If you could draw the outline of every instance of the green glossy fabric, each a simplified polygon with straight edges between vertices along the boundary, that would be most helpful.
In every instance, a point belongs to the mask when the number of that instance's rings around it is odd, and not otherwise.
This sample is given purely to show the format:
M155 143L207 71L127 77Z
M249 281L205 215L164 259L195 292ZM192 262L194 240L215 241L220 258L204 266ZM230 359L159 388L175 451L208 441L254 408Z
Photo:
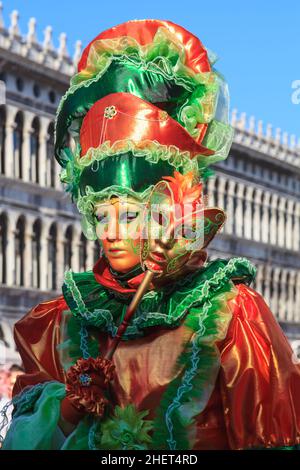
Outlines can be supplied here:
M5 438L2 448L4 450L46 450L59 449L62 445L65 439L63 434L58 426L58 422L60 415L60 407L61 401L65 396L65 387L63 383L53 381L37 385L25 391L13 400L14 406L13 420Z
M134 157L130 152L119 155L114 155L102 160L95 161L83 170L80 177L79 187L81 196L86 195L86 186L90 186L95 192L99 192L110 186L118 186L129 189L135 192L144 192L150 185L155 184L164 176L168 176L173 175L174 167L165 161L160 161L156 163L151 162L141 157Z
M120 63L114 60L110 65L105 74L101 76L98 80L93 82L87 87L83 86L67 98L57 117L56 130L56 156L61 148L66 144L67 129L75 117L85 114L91 107L94 103L103 97L116 92L127 92L139 97L168 111L170 115L176 119L179 110L190 92L184 87L176 84L174 80L167 79L158 73L143 69L142 63L140 67L127 63Z

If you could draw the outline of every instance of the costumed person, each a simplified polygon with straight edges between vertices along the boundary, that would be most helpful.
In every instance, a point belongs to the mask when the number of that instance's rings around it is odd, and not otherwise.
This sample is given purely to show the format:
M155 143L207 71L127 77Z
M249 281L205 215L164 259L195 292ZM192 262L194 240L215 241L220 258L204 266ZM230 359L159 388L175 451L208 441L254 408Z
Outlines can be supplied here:
M82 216L83 232L89 240L99 240L103 252L91 271L77 273L70 270L66 272L61 296L35 306L15 327L15 339L26 371L15 384L13 421L3 444L3 449L193 449L242 449L292 447L300 443L300 366L294 362L292 350L276 320L260 294L250 286L255 276L255 267L245 258L217 259L208 263L206 248L227 218L222 208L210 207L203 193L203 184L212 172L208 166L228 156L233 133L228 123L228 93L225 80L214 67L214 59L195 36L169 21L145 20L128 22L101 33L84 51L69 90L61 100L56 121L56 157L63 168L61 178ZM70 133L75 145L68 145Z

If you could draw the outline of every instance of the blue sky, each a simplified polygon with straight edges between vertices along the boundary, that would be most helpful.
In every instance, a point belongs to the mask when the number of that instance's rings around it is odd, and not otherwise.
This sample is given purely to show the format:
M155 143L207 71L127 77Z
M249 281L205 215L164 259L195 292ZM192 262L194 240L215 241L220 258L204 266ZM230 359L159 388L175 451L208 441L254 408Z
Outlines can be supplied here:
M75 41L80 38L85 46L101 31L130 19L140 19L147 18L168 19L183 26L199 37L206 47L214 51L219 57L218 68L225 76L230 87L231 107L263 120L264 125L269 122L282 130L300 136L300 0L263 1L253 0L249 3L235 0L204 2L200 0L149 0L148 2L123 0L104 1L90 0L3 0L5 25L9 25L9 13L14 9L19 10L21 32L26 35L28 19L32 16L36 17L39 41L42 41L42 32L47 25L51 25L53 29L54 42L57 47L59 32L67 32L69 51L73 52ZM299 80L299 93L296 93L296 104L292 102L292 82Z

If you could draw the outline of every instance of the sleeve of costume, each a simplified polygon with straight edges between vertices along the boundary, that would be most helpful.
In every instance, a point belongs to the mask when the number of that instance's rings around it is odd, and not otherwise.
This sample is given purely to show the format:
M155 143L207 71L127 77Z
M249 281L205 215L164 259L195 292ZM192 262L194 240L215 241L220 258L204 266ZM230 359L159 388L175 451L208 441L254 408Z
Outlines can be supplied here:
M220 347L221 357L221 365L220 378L225 421L230 447L234 449L291 446L300 444L300 366L285 336L271 311L260 294L246 285L238 284L238 295L230 301L233 313L227 336Z
M18 376L13 392L13 400L14 408L13 419L3 444L3 450L50 449L59 449L64 441L64 436L58 426L61 400L65 397L65 389L63 372L59 359L56 347L60 340L60 327L62 311L68 308L62 296L52 300L44 302L35 307L22 319L16 323L14 331L16 344L22 359L25 370L25 374Z

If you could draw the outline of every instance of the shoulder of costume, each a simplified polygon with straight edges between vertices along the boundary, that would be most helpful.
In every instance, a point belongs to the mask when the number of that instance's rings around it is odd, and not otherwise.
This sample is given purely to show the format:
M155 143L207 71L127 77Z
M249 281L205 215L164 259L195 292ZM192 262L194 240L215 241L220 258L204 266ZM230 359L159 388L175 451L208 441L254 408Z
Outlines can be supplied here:
M59 334L63 313L68 307L62 295L42 302L32 308L25 316L15 323L14 328L14 338L24 366L27 375L22 375L22 379L20 379L24 386L31 385L53 379L60 381L62 380L61 371L57 357L54 349L59 339ZM47 349L52 353L44 354ZM24 387L19 384L19 391Z
M233 315L243 321L247 321L259 323L264 323L266 322L274 324L273 327L278 327L278 323L275 317L270 308L266 302L263 296L253 288L246 284L240 283L236 286L237 288L237 294L233 301Z
M196 272L189 275L184 279L179 281L177 285L195 284L195 286L206 281L212 280L216 279L216 282L224 280L230 280L235 284L244 284L249 285L254 281L256 274L256 268L247 258L241 257L228 258L230 259L218 258L208 262Z
M26 354L31 349L30 344L31 344L29 338L33 338L32 343L37 344L45 333L47 330L47 335L51 335L50 331L54 331L57 326L60 325L63 313L68 307L63 296L62 295L53 299L44 301L38 304L28 311L29 312L14 324L14 338L21 356L23 357L22 351L23 351L24 338L28 346L24 354Z
M65 272L63 285L62 286L62 290L63 296L67 304L71 310L76 310L84 298L84 304L92 304L94 301L99 300L99 296L100 294L107 299L109 296L109 294L105 288L100 283L96 281L93 271L91 270L83 272L73 272L71 269Z
M43 301L36 305L32 308L19 320L15 324L15 330L22 329L23 325L30 326L32 321L35 321L48 314L53 318L55 316L59 316L61 312L67 308L67 305L63 296L64 295L59 296L52 299Z

